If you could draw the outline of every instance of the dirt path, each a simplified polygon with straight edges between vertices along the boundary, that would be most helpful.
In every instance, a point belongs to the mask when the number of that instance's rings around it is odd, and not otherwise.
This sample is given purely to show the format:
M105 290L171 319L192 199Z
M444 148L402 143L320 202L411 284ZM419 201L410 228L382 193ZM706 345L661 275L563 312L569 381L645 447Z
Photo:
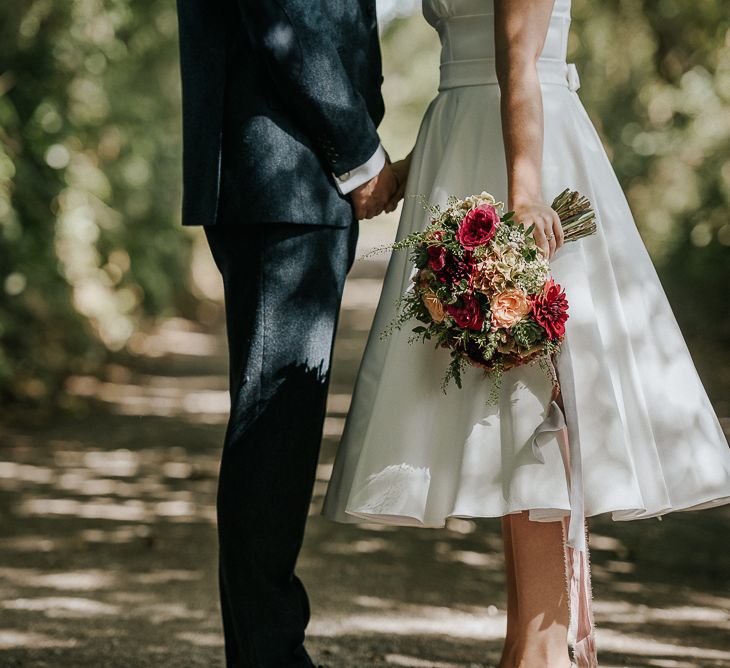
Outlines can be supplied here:
M183 321L172 321L143 344L144 356L110 368L106 380L76 379L74 392L99 397L90 413L61 418L48 427L0 428L0 665L69 667L222 666L222 641L217 604L214 502L218 457L228 403L223 338ZM341 323L322 461L300 572L311 593L314 612L309 643L314 656L332 668L403 666L445 668L495 666L506 619L498 521L453 521L446 530L393 529L383 526L337 526L317 516L378 290L382 264L359 262L349 283ZM625 524L602 519L593 522L593 572L602 666L689 668L730 665L730 510L718 510Z

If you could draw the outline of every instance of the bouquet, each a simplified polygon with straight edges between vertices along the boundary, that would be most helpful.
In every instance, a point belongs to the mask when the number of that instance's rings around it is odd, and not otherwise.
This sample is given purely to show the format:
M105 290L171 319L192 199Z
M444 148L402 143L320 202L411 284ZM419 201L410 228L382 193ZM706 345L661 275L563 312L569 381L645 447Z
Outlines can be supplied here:
M551 359L563 340L568 312L568 301L564 290L552 279L549 264L532 236L533 227L526 228L513 219L513 212L503 213L503 205L486 192L461 199L449 198L446 209L427 205L431 220L424 231L414 233L389 247L395 250L409 248L415 268L411 287L400 300L397 316L382 335L386 336L414 319L422 323L414 328L411 341L431 341L450 351L450 362L441 388L445 391L451 379L461 388L463 372L468 364L482 369L494 377L492 400L496 400L502 373L510 368L538 361L558 386ZM589 201L577 193L566 189L551 205L560 217L566 243L596 232L596 218Z

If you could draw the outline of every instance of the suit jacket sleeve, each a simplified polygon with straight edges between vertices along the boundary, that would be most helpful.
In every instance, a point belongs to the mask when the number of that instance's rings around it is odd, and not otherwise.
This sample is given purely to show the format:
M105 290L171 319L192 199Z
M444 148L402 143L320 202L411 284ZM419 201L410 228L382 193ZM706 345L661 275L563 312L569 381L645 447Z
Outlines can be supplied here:
M339 175L366 163L377 151L380 143L375 126L363 98L354 88L337 51L323 27L329 22L317 0L238 0L244 23L249 33L249 37L264 59L278 98L297 116L301 126L329 165L332 172Z

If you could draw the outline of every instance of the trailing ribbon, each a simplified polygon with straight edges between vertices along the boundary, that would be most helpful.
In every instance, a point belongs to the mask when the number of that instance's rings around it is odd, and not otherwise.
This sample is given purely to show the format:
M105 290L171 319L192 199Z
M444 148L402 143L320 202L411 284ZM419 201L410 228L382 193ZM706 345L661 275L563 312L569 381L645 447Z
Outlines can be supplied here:
M569 638L573 648L573 656L577 668L598 668L597 650L595 640L590 569L590 563L583 495L580 454L578 447L571 448L568 437L568 430L566 426L560 432L568 463L568 474L571 485L570 499L571 503L571 512L569 520L563 519L563 531L567 539L564 545L570 612Z
M565 540L564 546L570 617L568 633L573 650L574 661L577 668L598 668L597 652L595 640L589 558L582 475L582 462L578 445L570 447L566 417L556 401L556 393L554 393L545 418L537 427L530 439L533 453L537 461L544 464L544 457L540 449L549 439L544 436L557 433L563 449L563 459L569 484L570 516L562 521Z
M541 449L549 439L554 432L565 433L565 442L564 446L567 463L567 472L570 483L570 490L569 494L571 510L568 532L568 545L576 549L586 550L585 529L585 520L581 462L578 448L570 449L567 443L567 426L565 416L562 410L555 400L551 400L546 418L537 426L530 439L533 454L537 460L544 465L545 461Z

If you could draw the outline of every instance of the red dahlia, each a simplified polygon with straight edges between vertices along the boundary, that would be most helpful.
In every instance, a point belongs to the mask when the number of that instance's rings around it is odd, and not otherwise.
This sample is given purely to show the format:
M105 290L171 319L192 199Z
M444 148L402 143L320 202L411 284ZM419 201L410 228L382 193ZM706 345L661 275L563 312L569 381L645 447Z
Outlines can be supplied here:
M535 321L543 327L552 340L561 339L565 333L565 323L568 318L568 302L564 290L551 278L546 284L542 292L533 299L532 313Z

